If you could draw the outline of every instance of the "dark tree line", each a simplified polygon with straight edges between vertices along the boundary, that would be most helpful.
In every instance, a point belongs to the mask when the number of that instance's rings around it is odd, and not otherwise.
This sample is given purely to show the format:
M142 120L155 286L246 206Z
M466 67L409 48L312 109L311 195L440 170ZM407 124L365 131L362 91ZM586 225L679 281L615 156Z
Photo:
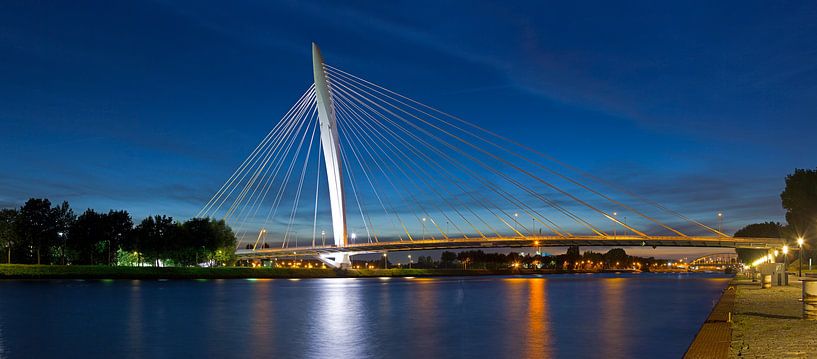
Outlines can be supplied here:
M233 263L236 237L228 225L223 221L201 218L194 218L184 222L176 222L170 217L158 215L146 218L135 226L128 211L98 212L90 208L77 216L66 202L53 206L48 199L31 199L18 209L0 209L0 248L4 249L5 255L2 262L11 263L36 264L134 265L174 265L185 266L207 263L211 265L227 265Z
M734 237L758 237L783 238L787 240L790 247L795 248L797 238L804 237L804 258L812 258L817 256L817 170L801 169L795 169L794 173L787 175L785 182L785 188L780 195L782 207L786 210L786 224L771 221L747 225L736 232ZM745 263L750 263L768 252L764 250L737 249L740 260Z
M446 251L441 254L439 261L435 261L429 256L420 256L414 268L454 268L497 269L512 268L516 266L524 268L553 269L573 270L578 269L601 269L630 268L637 263L642 270L649 270L653 263L663 265L666 261L627 255L624 249L615 248L603 253L588 251L581 254L578 246L570 246L565 254L558 255L524 254L515 252L507 253L486 253L481 250L462 251L458 253Z

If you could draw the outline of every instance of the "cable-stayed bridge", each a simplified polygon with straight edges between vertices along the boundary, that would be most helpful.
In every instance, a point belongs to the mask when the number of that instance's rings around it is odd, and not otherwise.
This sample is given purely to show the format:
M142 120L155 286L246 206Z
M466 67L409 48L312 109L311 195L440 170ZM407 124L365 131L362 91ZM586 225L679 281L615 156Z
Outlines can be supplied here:
M324 63L317 45L312 44L314 81L198 213L199 217L224 218L234 229L240 241L236 253L241 257L314 256L335 267L350 265L350 255L387 251L504 247L591 246L648 246L778 248L783 240L770 238L735 238L602 178L569 165L524 144ZM514 127L513 114L502 120Z

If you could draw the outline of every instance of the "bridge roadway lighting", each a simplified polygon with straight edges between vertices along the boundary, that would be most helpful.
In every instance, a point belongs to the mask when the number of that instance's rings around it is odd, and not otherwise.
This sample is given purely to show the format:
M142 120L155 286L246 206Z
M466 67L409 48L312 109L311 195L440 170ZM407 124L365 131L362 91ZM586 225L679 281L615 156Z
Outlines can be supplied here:
M322 246L325 246L325 237L326 233L325 230L322 230L321 233L322 242Z
M352 234L351 232L351 239L353 244L355 243L356 235L357 234L353 232Z
M384 269L388 269L387 257L387 253L385 252L383 253L384 261Z
M412 258L411 254L408 255L409 269L411 269L412 263Z
M803 249L804 239L802 236L797 238L797 243L799 247L799 260L798 277L802 277L802 270L803 254L802 256Z

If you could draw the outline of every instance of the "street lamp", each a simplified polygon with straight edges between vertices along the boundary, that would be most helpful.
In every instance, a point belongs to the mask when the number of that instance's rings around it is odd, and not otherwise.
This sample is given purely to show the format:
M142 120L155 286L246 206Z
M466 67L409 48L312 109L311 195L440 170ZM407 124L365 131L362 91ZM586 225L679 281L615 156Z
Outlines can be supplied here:
M789 249L788 245L784 245L782 248L782 252L784 256L784 270L785 284L788 284L788 276L787 272L788 268L788 255Z
M411 269L412 263L412 257L410 253L408 256L409 265L409 269Z
M427 219L428 218L424 217L422 219L422 239L425 240L425 223Z
M723 213L722 212L718 212L717 214L718 220L718 231L721 232L722 230L723 217Z
M384 269L388 269L387 255L388 254L384 252L383 254L384 262Z
M797 243L799 247L799 262L798 277L802 277L802 271L803 253L803 249L804 239L802 236L797 238Z
M354 244L355 243L356 235L357 234L353 232L352 234L351 232L351 236L352 244Z
M65 233L63 232L57 232L58 236L62 239L63 243L61 252L62 260L62 264L65 265L65 246L67 245L66 240ZM10 256L9 258L9 264L10 262Z
M515 212L514 215L514 231L518 230L517 229L518 217L519 216L518 212Z
M323 246L325 246L325 238L326 232L327 231L323 230L321 231L322 245Z
M617 237L617 225L614 220L613 227L614 231L614 238ZM612 213L614 217L617 217L617 212L614 212Z

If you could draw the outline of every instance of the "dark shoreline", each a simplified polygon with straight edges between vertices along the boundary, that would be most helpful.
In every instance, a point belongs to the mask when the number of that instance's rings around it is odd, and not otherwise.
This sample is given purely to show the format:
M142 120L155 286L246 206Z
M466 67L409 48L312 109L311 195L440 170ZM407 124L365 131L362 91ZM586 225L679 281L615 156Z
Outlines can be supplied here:
M4 265L0 266L0 280L52 279L226 279L271 278L293 279L298 278L350 278L385 277L479 276L502 275L534 275L576 273L628 273L634 271L622 270L588 271L538 270L526 269L504 269L496 270L474 269L354 269L345 270L327 269L258 268L238 267L201 268L195 267L119 267L97 266L27 265Z

